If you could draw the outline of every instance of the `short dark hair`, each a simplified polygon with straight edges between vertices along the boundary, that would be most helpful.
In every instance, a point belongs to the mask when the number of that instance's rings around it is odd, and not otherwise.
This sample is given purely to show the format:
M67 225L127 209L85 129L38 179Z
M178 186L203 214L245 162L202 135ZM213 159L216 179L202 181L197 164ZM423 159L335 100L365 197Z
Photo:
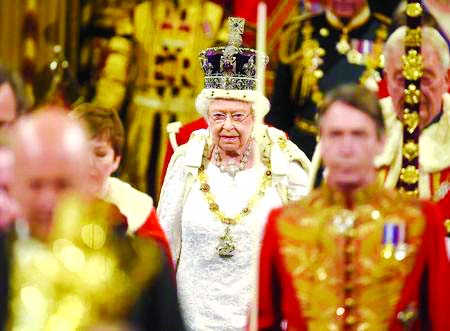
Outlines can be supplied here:
M385 128L384 120L382 114L381 109L377 95L373 92L362 86L354 83L350 83L341 85L329 91L326 96L324 101L319 108L318 113L318 119L319 121L326 113L332 104L336 102L342 102L356 109L369 116L376 124L377 133L379 136L384 132Z
M16 112L18 116L22 115L28 111L29 103L25 93L24 86L23 82L19 75L9 70L4 66L0 63L0 86L4 84L8 84L13 91L15 97L16 105Z
M70 114L73 117L79 120L84 124L91 139L98 137L106 138L111 144L116 156L122 156L125 137L124 129L121 121L116 111L112 109L103 107L90 103L83 103L76 107Z

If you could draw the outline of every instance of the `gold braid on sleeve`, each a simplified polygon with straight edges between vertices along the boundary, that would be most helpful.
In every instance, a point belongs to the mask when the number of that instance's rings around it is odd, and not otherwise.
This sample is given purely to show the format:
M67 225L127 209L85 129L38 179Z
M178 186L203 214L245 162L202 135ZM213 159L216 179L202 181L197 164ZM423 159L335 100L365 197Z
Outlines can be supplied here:
M280 59L283 64L290 64L293 69L293 76L290 94L292 99L298 99L300 103L304 103L306 99L311 96L312 101L319 105L322 102L324 97L319 87L318 82L323 76L323 72L319 66L324 63L322 58L325 54L325 50L320 46L319 42L312 37L314 28L307 16L303 16L291 23L284 32L281 38L280 49ZM297 47L297 32L301 25L301 42L300 47ZM300 93L297 95L299 88L300 83Z

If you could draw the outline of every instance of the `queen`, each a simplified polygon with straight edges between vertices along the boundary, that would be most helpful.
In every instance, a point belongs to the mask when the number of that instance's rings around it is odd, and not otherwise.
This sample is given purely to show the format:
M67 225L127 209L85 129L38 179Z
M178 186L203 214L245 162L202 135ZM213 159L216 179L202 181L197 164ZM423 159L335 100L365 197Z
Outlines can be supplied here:
M208 128L193 132L189 142L177 148L171 159L162 189L157 211L162 226L168 238L176 268L177 283L182 309L189 331L236 331L245 329L250 304L255 266L266 218L271 209L301 198L307 191L309 160L299 148L286 138L284 132L261 124L270 107L270 103L264 95L256 90L256 57L267 63L267 57L250 48L241 48L241 37L244 27L243 19L231 18L230 23L230 35L228 46L207 49L200 54L200 60L205 76L205 86L196 99L196 108L208 122Z

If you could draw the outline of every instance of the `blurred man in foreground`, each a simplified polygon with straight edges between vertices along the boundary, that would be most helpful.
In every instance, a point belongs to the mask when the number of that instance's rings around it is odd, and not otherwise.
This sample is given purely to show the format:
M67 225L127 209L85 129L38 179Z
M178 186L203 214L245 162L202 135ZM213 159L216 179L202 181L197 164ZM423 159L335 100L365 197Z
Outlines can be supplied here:
M259 309L259 330L326 330L449 330L447 308L449 304L448 267L443 237L443 229L437 209L433 205L400 195L400 193L383 189L376 181L376 170L373 165L374 157L382 151L384 140L384 126L376 96L361 87L346 84L329 94L319 113L322 158L328 171L327 183L298 203L273 211L269 218L263 243L261 257Z
M0 312L2 328L29 330L45 329L76 330L92 327L104 328L113 326L121 330L136 328L140 330L183 330L170 271L158 247L148 240L127 238L123 226L123 215L112 205L89 198L87 194L88 166L88 141L82 128L75 120L68 118L61 109L42 109L38 114L22 119L17 125L12 138L15 161L13 192L21 208L23 220L16 220L16 231L1 243L0 258L5 267L0 274L5 293L0 297L2 309L8 308L8 312Z

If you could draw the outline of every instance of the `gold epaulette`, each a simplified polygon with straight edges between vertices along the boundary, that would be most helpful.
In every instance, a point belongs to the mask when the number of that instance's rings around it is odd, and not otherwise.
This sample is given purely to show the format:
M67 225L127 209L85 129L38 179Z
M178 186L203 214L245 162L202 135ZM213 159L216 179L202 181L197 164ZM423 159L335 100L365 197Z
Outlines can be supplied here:
M281 62L286 64L298 58L300 54L297 43L298 37L301 32L300 28L304 22L308 21L319 14L304 13L294 17L288 21L283 25L281 35L280 33L280 38L279 57Z
M375 18L381 22L382 23L389 26L390 25L392 24L392 19L389 17L383 14L378 12L374 12L373 14L374 18Z
M304 21L318 15L316 12L316 14L310 13L303 13L293 17L286 22L283 26L282 28L283 32L287 29L291 28L291 25L297 26L297 25L302 23Z

